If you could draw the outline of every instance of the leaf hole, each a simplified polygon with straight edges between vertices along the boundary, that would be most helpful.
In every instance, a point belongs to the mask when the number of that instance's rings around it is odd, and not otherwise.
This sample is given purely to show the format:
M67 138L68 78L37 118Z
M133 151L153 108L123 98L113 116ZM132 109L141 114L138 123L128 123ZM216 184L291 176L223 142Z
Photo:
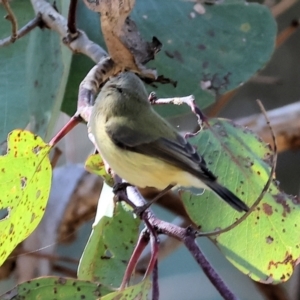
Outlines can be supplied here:
M26 187L27 183L27 177L21 177L21 188L24 189Z
M112 252L109 250L107 248L103 256L101 256L101 259L111 259L113 256Z
M105 256L111 258L113 255L111 251L107 249L105 252Z
M9 208L4 208L0 209L0 221L7 218L9 215Z
M37 155L40 151L41 149L41 147L39 146L35 146L32 150L33 153Z

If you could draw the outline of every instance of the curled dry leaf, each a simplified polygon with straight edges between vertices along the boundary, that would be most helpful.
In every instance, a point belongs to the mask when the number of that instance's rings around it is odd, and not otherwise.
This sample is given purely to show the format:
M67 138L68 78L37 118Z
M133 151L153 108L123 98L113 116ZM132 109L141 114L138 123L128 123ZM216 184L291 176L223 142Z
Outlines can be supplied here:
M157 38L153 37L152 42L147 42L143 40L134 21L129 18L129 16L135 4L135 0L106 0L98 1L84 0L84 1L88 8L101 14L101 28L109 54L115 63L119 66L121 70L127 69L141 73L146 77L155 78L157 75L155 70L147 69L144 64L153 59L155 54L160 50L162 45Z

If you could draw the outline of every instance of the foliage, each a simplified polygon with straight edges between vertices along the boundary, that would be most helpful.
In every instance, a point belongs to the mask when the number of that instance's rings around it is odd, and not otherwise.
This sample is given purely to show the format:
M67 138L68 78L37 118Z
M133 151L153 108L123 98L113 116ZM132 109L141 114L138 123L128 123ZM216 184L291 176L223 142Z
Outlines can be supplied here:
M292 197L279 190L275 178L260 203L250 215L240 224L228 232L215 235L212 239L228 259L244 273L256 281L278 283L287 280L292 274L296 260L300 256L299 243L297 236L297 220L299 216L299 203L296 197ZM218 180L251 206L259 196L268 180L271 169L272 153L270 147L249 130L238 126L230 121L217 119L210 122L211 128L204 128L192 141L203 154L210 169L218 176ZM188 214L195 224L203 231L211 231L227 227L242 215L233 210L210 191L205 191L200 197L185 190L181 195Z
M163 50L152 64L165 76L179 81L176 90L170 85L159 86L159 97L180 96L193 93L201 109L213 103L215 97L243 84L267 63L274 49L276 29L275 21L267 8L263 5L236 0L228 0L212 5L202 5L193 1L150 0L137 2L132 15L143 35L150 37L155 34L164 45ZM15 127L24 127L30 123L30 127L36 134L45 135L51 119L55 120L59 108L70 114L75 113L78 86L93 64L81 55L72 57L55 32L38 28L15 44L3 49L0 56L0 65L9 66L0 69L0 76L6 80L0 80L0 111L4 113L1 140ZM122 290L118 290L138 239L140 221L126 204L113 202L112 179L106 172L103 162L98 155L91 155L86 162L87 170L103 177L105 182L99 201L97 215L91 234L81 258L77 273L78 279L55 277L40 278L20 284L0 299L40 299L71 299L146 299L152 283L147 278ZM297 237L298 200L280 191L275 178L260 203L246 219L230 231L213 236L212 239L226 257L241 271L257 281L276 283L286 281L292 274L296 261L300 255ZM9 213L0 223L1 248L0 253L0 265L4 262L13 249L33 231L41 220L46 207L51 185L51 167L48 155L52 148L39 137L27 131L15 130L8 134L8 151L0 159L2 193L0 207ZM272 150L252 132L226 120L214 119L191 140L204 157L210 170L218 176L218 180L251 206L259 196L270 175ZM239 218L240 214L219 200L212 192L180 191L187 215L203 231L211 231L229 226ZM99 43L103 43L99 31L99 19L81 3L78 10L79 26ZM31 6L18 0L11 3L21 25L34 16ZM169 105L158 108L161 114L168 117L183 113L183 108ZM11 29L8 22L1 30L0 38L8 37ZM64 1L57 1L59 12L65 15L68 7ZM47 45L41 52L40 45ZM0 5L0 14L4 11Z
M98 214L104 214L102 213L108 210L103 207L106 201L107 204L114 209L113 213L109 213L101 216L97 215L98 222L93 225L93 230L82 256L78 270L78 278L84 280L89 280L98 282L116 288L121 284L124 272L137 241L140 220L133 216L132 212L124 209L122 203L118 203L114 208L111 202L112 202L111 194L107 194L102 191L99 201L103 204L98 208ZM121 237L116 239L116 236Z
M59 35L52 31L38 28L25 36L13 44L0 49L0 94L1 99L0 103L1 119L0 141L3 142L10 131L16 128L25 128L29 123L29 128L37 134L44 137L50 123L56 120L63 98L71 61L71 53L60 41ZM18 20L20 28L33 18L34 14L32 7L29 0L17 0L12 2L12 8ZM0 32L0 39L7 37L11 34L11 24L6 21L1 21ZM64 1L56 1L57 8L63 12L67 12L68 4ZM3 6L0 4L0 15L4 16L6 13Z
M6 155L0 157L1 181L1 187L2 195L0 201L0 209L7 209L8 215L0 223L0 237L1 241L0 260L0 266L16 246L27 237L37 226L43 217L50 191L52 170L48 156L49 152L51 148L43 142L41 138L27 131L19 130L15 130L9 134L8 141L8 150Z
M217 5L204 5L205 14L200 14L192 7L196 4L192 1L170 0L163 1L157 0L137 1L133 10L132 17L145 37L150 40L154 34L163 44L163 51L156 56L155 60L151 65L158 69L159 73L178 82L176 89L170 84L160 85L157 91L159 97L182 96L193 94L202 109L215 102L215 94L220 95L241 85L258 71L263 68L273 52L276 34L276 23L269 11L265 6L254 3L246 3L242 1L235 1L229 0L221 2ZM77 56L73 58L68 84L68 88L63 105L63 110L72 115L76 109L77 87L91 66L87 58ZM85 30L92 39L103 44L102 37L95 32L95 28L99 28L99 20L94 13L81 6L81 11L78 21L81 28ZM181 107L171 106L159 106L158 110L163 116L169 117L186 112ZM211 83L211 87L205 90L201 89L201 82ZM150 93L154 87L148 87Z
M112 291L105 287L100 284L68 278L56 277L45 277L43 278L39 278L26 282L22 283L13 289L2 296L1 299L13 300L30 299L40 299L49 300L54 298L58 300L71 299L77 300L84 299L96 299L106 299L105 297L101 297Z

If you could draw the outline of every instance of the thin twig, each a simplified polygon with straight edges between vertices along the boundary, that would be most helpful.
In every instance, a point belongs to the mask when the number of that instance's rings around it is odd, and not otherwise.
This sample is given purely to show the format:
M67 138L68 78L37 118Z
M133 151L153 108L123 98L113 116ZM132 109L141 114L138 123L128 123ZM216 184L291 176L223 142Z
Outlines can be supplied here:
M59 159L62 154L62 151L57 147L55 147L54 150L53 156L51 160L51 166L53 170L56 166Z
M229 288L226 284L217 273L213 267L202 252L198 245L196 243L195 238L196 236L195 231L189 228L186 230L186 234L183 241L185 245L199 265L200 265L203 271L219 292L223 299L228 300L238 300L238 298Z
M212 265L208 262L198 246L195 241L196 235L196 230L192 235L190 229L185 229L170 223L158 219L149 209L144 212L143 217L143 221L147 220L147 224L148 230L150 226L150 228L155 229L156 232L165 234L169 236L173 237L179 240L184 243L191 253L199 265L203 270L211 282L216 288L224 299L229 300L233 300L237 298L217 273L214 269ZM142 206L145 202L145 200L136 188L131 186L127 188L127 192L128 196L123 193L121 199L128 197L129 202L127 202L132 204L134 208L137 206ZM159 295L158 283L155 281L155 295ZM155 263L152 269L152 271L155 267Z
M74 115L62 129L53 137L49 143L50 146L53 147L69 132L77 125L82 121L81 117L76 115Z
M109 76L115 74L118 70L116 69L116 65L112 60L112 59L108 57L104 57L98 64L91 69L83 80L80 84L79 88L77 104L77 110L76 115L80 116L84 121L89 122L90 117L95 100L97 94L99 90L100 84L106 81Z
M276 18L277 17L283 13L287 10L297 2L296 0L281 0L283 1L279 1L278 4L277 4L271 8L272 15Z
M209 108L207 113L208 117L213 117L217 116L220 112L233 98L237 92L237 89L230 91L219 97L219 99Z
M156 260L153 270L152 277L152 300L158 300L159 298L159 293L158 276L158 260Z
M151 274L157 262L158 253L160 240L159 240L156 229L155 230L152 224L151 224L147 218L147 214L144 214L143 216L143 220L145 223L148 230L150 234L151 250L151 255L149 263L145 273L144 278L145 279ZM156 286L158 286L158 283L155 283Z
M76 25L76 13L78 0L71 0L70 2L68 16L68 28L70 35L71 33L72 38L76 38L78 35L78 33Z
M61 36L63 42L75 53L81 53L85 55L97 63L104 57L107 56L107 52L97 44L91 41L85 33L84 31L77 29L78 33L78 37L76 39L72 39L69 32L68 27L68 23L66 19L54 9L52 5L48 2L44 0L31 0L32 5L34 10L36 14L40 13L43 21L47 27L56 32Z
M269 85L276 85L280 84L282 80L281 81L280 77L270 76L257 74L251 78L250 78L249 82L254 83Z
M14 43L17 38L18 25L17 20L11 8L8 0L2 0L2 3L8 14L5 18L6 19L10 21L12 25L11 31L12 29L12 31L10 39L11 43Z
M276 48L280 47L292 34L296 32L299 27L299 20L295 19L297 20L293 20L290 25L279 33L276 40Z
M267 113L272 125L273 130L275 133L277 145L277 151L281 152L292 149L299 149L300 145L300 101L268 111ZM273 144L272 140L269 136L269 129L266 125L265 119L263 114L253 114L253 115L235 120L234 122L245 127L248 127L258 135L261 139L270 144Z
M165 235L161 235L163 236L160 236L159 254L158 259L160 261L169 255L182 245L182 244L179 240L172 238L171 238ZM145 272L151 255L150 249L147 248L142 254L135 269L135 273L136 273L142 276ZM172 224L177 225L175 226L185 227L189 226L192 222L193 221L187 221L180 217L178 217L172 221Z
M195 99L193 95L191 95L184 97L164 98L158 99L153 91L149 96L149 100L152 105L162 105L169 104L180 105L185 104L189 106L192 112L196 115L198 122L199 126L202 127L203 123L207 123L207 118L198 107L196 104Z
M16 40L21 38L27 34L32 30L41 24L42 20L41 16L39 13L35 18L30 21L17 32ZM11 37L8 37L1 40L0 41L0 47L3 47L8 45L12 43Z
M41 259L46 259L53 262L56 261L64 262L68 263L77 264L79 263L79 260L65 256L58 256L56 255L39 252L27 252L26 249L20 249L15 253L14 257L10 257L7 259L10 259L23 256L32 256Z
M138 241L127 265L120 288L120 290L122 290L126 287L129 282L131 276L137 263L139 258L146 247L150 239L148 230L144 230L140 233Z
M147 211L149 222L160 232L177 239L184 243L187 248L198 264L203 270L206 275L211 282L219 292L223 298L227 300L231 300L238 299L229 288L218 274L210 263L205 257L201 250L195 241L196 235L196 231L195 231L189 227L186 229L177 226L158 219L154 215L151 211Z

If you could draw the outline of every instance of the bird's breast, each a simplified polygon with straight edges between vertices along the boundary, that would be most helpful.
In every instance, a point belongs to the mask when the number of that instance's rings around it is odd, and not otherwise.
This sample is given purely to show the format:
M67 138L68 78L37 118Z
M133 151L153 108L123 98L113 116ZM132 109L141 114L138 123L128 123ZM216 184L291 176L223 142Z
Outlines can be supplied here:
M174 180L181 171L175 167L168 164L161 160L118 147L111 140L104 130L97 130L97 134L93 133L100 152L103 157L115 173L128 182L139 187L144 187L148 186L163 189L170 184L175 184Z

